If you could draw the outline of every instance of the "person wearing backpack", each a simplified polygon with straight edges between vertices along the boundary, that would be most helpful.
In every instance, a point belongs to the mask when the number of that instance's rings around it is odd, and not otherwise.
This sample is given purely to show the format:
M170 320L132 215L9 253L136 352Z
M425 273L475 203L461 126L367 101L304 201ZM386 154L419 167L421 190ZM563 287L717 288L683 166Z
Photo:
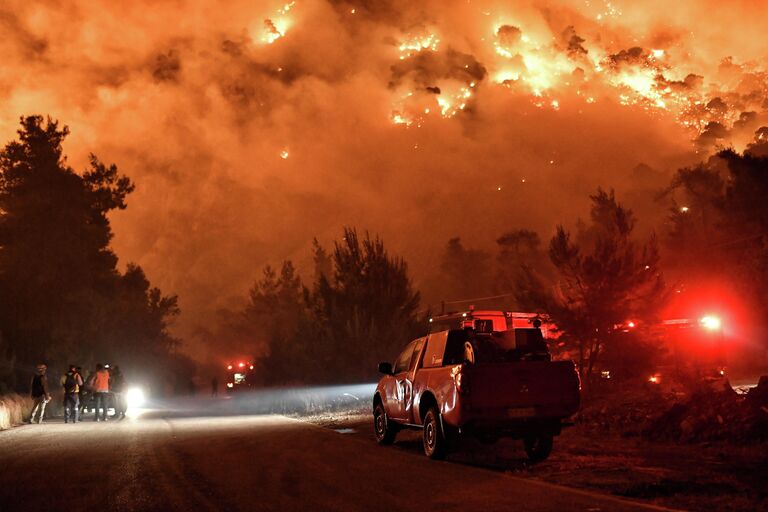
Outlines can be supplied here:
M33 377L31 383L31 390L30 394L33 401L33 408L29 422L34 423L36 415L38 415L38 424L42 424L46 405L50 401L51 397L49 391L46 373L47 367L45 364L38 364L36 367L36 373Z
M66 424L71 420L72 423L79 421L79 396L80 390L83 385L83 380L75 365L69 365L69 371L61 378L61 383L64 390L64 420Z

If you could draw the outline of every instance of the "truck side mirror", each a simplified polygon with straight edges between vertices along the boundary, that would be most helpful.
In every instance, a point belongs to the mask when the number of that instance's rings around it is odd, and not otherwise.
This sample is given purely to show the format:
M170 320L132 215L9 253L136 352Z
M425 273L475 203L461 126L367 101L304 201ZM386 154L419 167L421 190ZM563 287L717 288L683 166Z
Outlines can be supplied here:
M378 366L378 372L387 375L392 375L392 367L391 363L387 362L380 362Z

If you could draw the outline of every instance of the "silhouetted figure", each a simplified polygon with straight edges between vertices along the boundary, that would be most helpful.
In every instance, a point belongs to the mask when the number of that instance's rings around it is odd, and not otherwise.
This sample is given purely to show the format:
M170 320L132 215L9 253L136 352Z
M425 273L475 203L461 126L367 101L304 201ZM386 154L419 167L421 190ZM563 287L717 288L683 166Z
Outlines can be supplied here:
M63 402L64 408L64 419L65 423L71 422L76 423L79 419L79 398L80 388L84 385L82 377L77 370L76 366L70 364L69 371L62 377L61 382L64 392L64 398Z
M94 421L107 421L107 413L109 393L109 380L110 378L108 370L102 365L98 363L95 373L92 386L95 397L95 410ZM101 417L99 417L100 408L102 410Z
M213 397L217 397L219 384L218 379L215 375L211 381L211 396Z
M33 400L33 406L30 419L30 423L34 423L36 415L38 417L38 424L42 424L46 405L50 401L51 397L49 390L46 372L48 367L44 364L38 364L36 367L36 373L33 377L31 383L31 390L30 394Z
M83 414L91 400L93 391L92 392L93 381L95 377L95 371L90 371L87 378L85 378L83 386L81 386L79 396L80 400L79 409L79 415L82 419ZM77 369L78 373L82 375L82 368L78 367Z
M114 366L111 371L110 380L110 391L114 397L115 417L121 418L121 419L125 417L126 408L124 392L124 383L125 385L124 377L119 367L120 366Z

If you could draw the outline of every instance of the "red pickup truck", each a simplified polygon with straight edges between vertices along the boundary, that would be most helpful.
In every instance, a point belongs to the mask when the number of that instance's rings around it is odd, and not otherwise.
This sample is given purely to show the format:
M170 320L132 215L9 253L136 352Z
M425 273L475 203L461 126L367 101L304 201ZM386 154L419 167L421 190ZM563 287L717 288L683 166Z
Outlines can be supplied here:
M503 436L523 439L527 456L533 461L543 461L551 452L553 437L560 434L562 420L574 414L580 407L580 379L572 361L552 361L539 328L516 328L505 331L480 334L471 329L458 329L436 332L410 342L393 363L379 363L379 371L385 375L379 381L373 400L374 430L379 444L392 444L399 429L408 428L423 429L423 444L425 455L434 459L444 458L452 440L459 435L470 435L492 442Z

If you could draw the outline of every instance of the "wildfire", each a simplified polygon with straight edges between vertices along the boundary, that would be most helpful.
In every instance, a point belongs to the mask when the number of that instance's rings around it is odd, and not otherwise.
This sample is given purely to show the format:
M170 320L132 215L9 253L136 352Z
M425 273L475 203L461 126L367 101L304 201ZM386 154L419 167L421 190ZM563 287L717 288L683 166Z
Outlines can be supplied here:
M752 64L739 66L727 59L722 64L749 73L750 86L741 96L735 95L713 77L709 79L692 73L680 75L682 66L688 70L689 60L677 48L649 47L616 48L610 38L587 40L572 26L561 32L554 30L549 33L540 27L496 18L489 31L473 42L478 65L483 67L483 77L464 81L460 76L470 65L455 59L456 51L449 36L444 43L435 29L401 37L396 46L398 59L405 62L423 52L436 53L434 71L430 60L417 62L418 76L411 84L401 80L394 92L391 119L394 124L419 127L430 117L449 119L466 110L472 103L480 82L487 79L490 87L504 87L517 96L529 96L532 106L557 111L565 109L563 99L578 98L587 106L606 100L631 108L641 108L651 116L668 118L691 130L692 139L708 129L709 125L735 126L746 113L764 111L763 100L768 94L768 73ZM601 22L622 16L621 10L610 1L594 2L586 15ZM497 13L482 11L483 15L494 18ZM577 102L569 101L568 107L579 108Z
M263 42L270 44L285 36L286 33L291 24L291 20L287 15L295 5L295 1L282 5L276 12L277 16L270 18L264 19L264 29L262 39Z
M424 36L410 37L404 40L397 46L400 53L399 59L404 60L409 57L424 50L437 51L440 40L435 34L422 35Z

